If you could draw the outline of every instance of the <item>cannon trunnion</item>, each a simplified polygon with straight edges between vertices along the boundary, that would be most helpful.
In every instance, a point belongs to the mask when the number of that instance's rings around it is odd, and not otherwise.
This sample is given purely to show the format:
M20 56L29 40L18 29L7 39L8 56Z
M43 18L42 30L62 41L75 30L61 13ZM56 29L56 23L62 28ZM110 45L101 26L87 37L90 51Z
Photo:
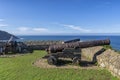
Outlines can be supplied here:
M110 40L108 39L104 40L96 40L90 41L78 42L80 41L74 42L61 44L57 45L53 45L49 46L49 48L47 50L48 54L42 58L47 58L48 64L52 65L55 64L53 65L57 64L58 59L61 58L71 58L72 59L72 63L75 64L79 64L81 60L81 48L94 47L94 46L109 45L110 44Z

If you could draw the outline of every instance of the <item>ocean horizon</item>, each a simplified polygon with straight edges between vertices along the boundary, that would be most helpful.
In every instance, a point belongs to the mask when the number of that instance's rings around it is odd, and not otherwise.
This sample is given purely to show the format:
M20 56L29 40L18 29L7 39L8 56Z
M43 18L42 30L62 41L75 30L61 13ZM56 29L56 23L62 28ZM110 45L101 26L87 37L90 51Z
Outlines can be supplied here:
M46 40L44 41L53 40L53 41L56 40L54 41L59 40L64 41L78 38L82 41L95 40L110 39L111 43L110 45L111 45L113 49L118 50L120 50L120 45L119 47L120 43L119 41L120 39L120 35L21 35L17 36L19 37L21 41L33 41Z

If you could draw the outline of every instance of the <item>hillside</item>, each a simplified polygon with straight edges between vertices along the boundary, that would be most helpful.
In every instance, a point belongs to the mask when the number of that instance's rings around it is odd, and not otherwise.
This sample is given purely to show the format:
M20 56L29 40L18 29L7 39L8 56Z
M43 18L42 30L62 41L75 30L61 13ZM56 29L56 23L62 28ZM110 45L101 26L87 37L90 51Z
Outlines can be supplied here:
M9 33L5 31L0 30L0 40L9 40L12 35L15 39L18 39L18 37L14 36L14 35Z

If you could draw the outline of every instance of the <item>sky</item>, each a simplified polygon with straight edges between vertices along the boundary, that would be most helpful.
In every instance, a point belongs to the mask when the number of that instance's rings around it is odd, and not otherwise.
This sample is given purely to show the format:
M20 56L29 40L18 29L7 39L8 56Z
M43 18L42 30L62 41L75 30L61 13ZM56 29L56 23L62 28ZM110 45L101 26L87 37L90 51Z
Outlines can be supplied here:
M0 0L0 30L6 31L16 35L73 35L90 34L94 34L92 35L99 34L119 34L120 32L120 0Z

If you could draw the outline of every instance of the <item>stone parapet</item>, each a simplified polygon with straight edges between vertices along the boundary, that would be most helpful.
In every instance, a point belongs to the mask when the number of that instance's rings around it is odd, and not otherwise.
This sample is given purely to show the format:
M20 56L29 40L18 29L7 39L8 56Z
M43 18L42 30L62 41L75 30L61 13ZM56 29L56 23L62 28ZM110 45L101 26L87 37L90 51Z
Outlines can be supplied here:
M110 49L103 51L102 52L103 48L102 50L103 47L101 46L97 46L99 47L94 47L82 49L82 55L86 57L92 61L94 61L94 58L96 58L97 62L100 67L105 68L109 71L115 76L119 77L120 79L120 54L116 52L115 51Z

